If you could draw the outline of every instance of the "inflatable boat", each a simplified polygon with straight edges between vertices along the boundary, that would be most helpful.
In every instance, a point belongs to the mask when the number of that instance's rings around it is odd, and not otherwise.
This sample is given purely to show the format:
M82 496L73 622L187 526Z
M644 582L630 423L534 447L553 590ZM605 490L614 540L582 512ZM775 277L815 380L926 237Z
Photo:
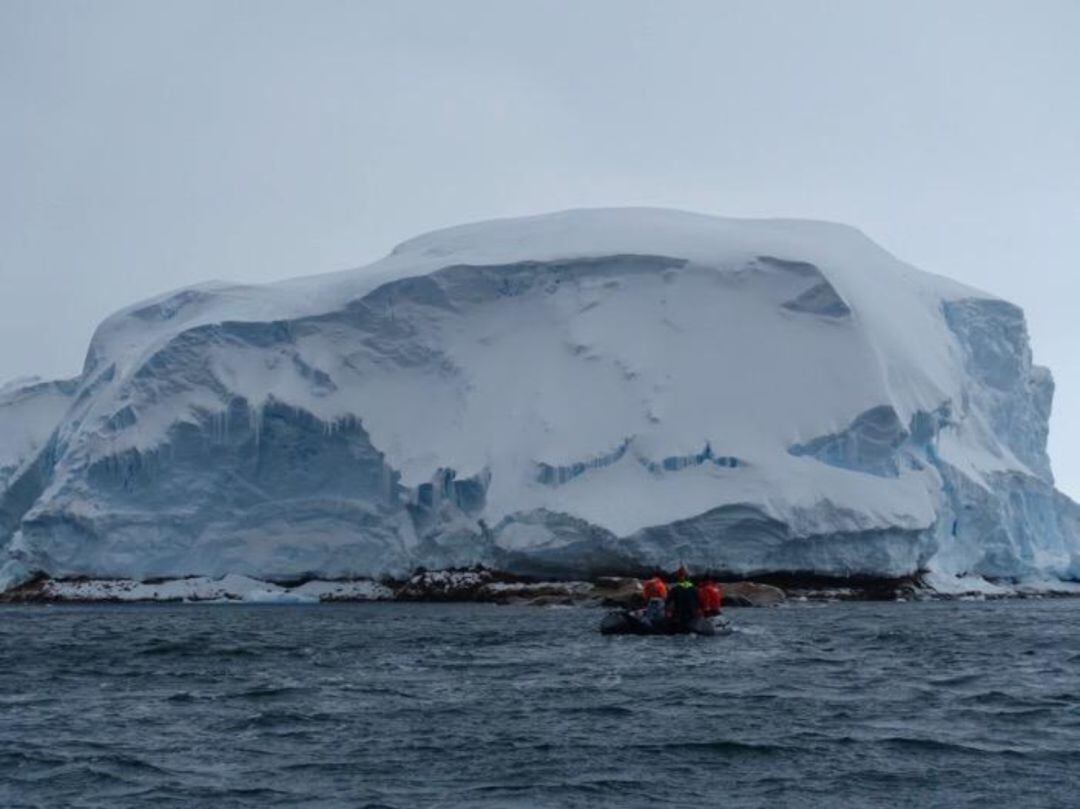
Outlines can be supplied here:
M601 620L600 630L602 634L609 635L625 634L636 635L660 635L691 634L710 636L727 634L731 632L731 623L723 614L712 617L699 617L687 627L680 626L674 622L666 620L654 623L646 619L643 610L627 611L611 611Z

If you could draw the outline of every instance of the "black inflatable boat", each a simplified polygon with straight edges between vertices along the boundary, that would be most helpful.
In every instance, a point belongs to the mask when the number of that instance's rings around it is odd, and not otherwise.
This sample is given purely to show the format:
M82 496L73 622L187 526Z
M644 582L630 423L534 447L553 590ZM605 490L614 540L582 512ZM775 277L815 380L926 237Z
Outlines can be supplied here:
M607 635L627 634L634 635L659 635L692 634L710 636L727 634L732 631L729 619L722 615L708 618L702 617L696 619L687 627L680 626L674 622L666 620L656 623L645 620L643 609L633 611L613 611L604 616L600 626L601 633Z

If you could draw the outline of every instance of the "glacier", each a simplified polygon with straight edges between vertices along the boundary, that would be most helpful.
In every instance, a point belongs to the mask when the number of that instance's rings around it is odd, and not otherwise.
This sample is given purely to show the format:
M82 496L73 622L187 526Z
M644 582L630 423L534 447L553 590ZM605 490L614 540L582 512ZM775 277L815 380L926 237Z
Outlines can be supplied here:
M478 223L419 236L368 267L259 286L208 283L142 302L108 317L93 336L82 373L72 381L19 381L0 389L0 591L35 576L149 579L238 575L269 581L402 575L418 566L440 568L480 563L526 575L583 576L687 565L737 576L774 572L828 575L1077 579L1080 575L1080 507L1055 489L1046 445L1053 390L1051 372L1033 363L1023 312L1011 303L901 262L852 227L813 221L728 219L662 209L595 209Z

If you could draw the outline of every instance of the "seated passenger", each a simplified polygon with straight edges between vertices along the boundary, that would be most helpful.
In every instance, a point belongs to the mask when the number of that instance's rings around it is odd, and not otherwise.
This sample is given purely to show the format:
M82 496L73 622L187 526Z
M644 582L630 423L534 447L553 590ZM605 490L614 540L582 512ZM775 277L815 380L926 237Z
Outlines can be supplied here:
M691 580L686 567L680 567L676 574L677 581L670 589L667 600L668 616L673 623L675 629L679 631L690 631L695 620L701 616L698 590Z
M699 589L699 603L702 613L705 617L712 617L720 614L722 606L723 596L721 588L710 578L706 578Z
M644 615L644 620L654 626L658 626L664 622L666 616L665 604L668 592L668 588L661 575L658 573L644 583L642 593L646 603Z
M653 598L659 598L662 600L666 600L668 593L668 588L661 575L657 572L654 576L644 582L642 593L647 604Z

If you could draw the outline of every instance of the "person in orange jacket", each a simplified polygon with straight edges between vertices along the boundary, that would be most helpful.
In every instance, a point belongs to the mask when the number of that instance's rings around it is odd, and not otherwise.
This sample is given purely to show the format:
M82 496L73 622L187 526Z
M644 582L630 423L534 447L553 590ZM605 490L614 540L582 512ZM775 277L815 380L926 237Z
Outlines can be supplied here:
M698 589L699 601L702 613L706 618L720 614L722 605L723 597L722 591L714 581L710 578L706 578L702 584Z
M642 593L646 603L644 617L647 622L654 625L662 624L666 620L665 607L668 592L668 588L661 575L658 573L644 583Z
M659 598L662 600L666 600L668 592L667 586L663 579L658 573L644 582L642 593L647 604L653 598Z

